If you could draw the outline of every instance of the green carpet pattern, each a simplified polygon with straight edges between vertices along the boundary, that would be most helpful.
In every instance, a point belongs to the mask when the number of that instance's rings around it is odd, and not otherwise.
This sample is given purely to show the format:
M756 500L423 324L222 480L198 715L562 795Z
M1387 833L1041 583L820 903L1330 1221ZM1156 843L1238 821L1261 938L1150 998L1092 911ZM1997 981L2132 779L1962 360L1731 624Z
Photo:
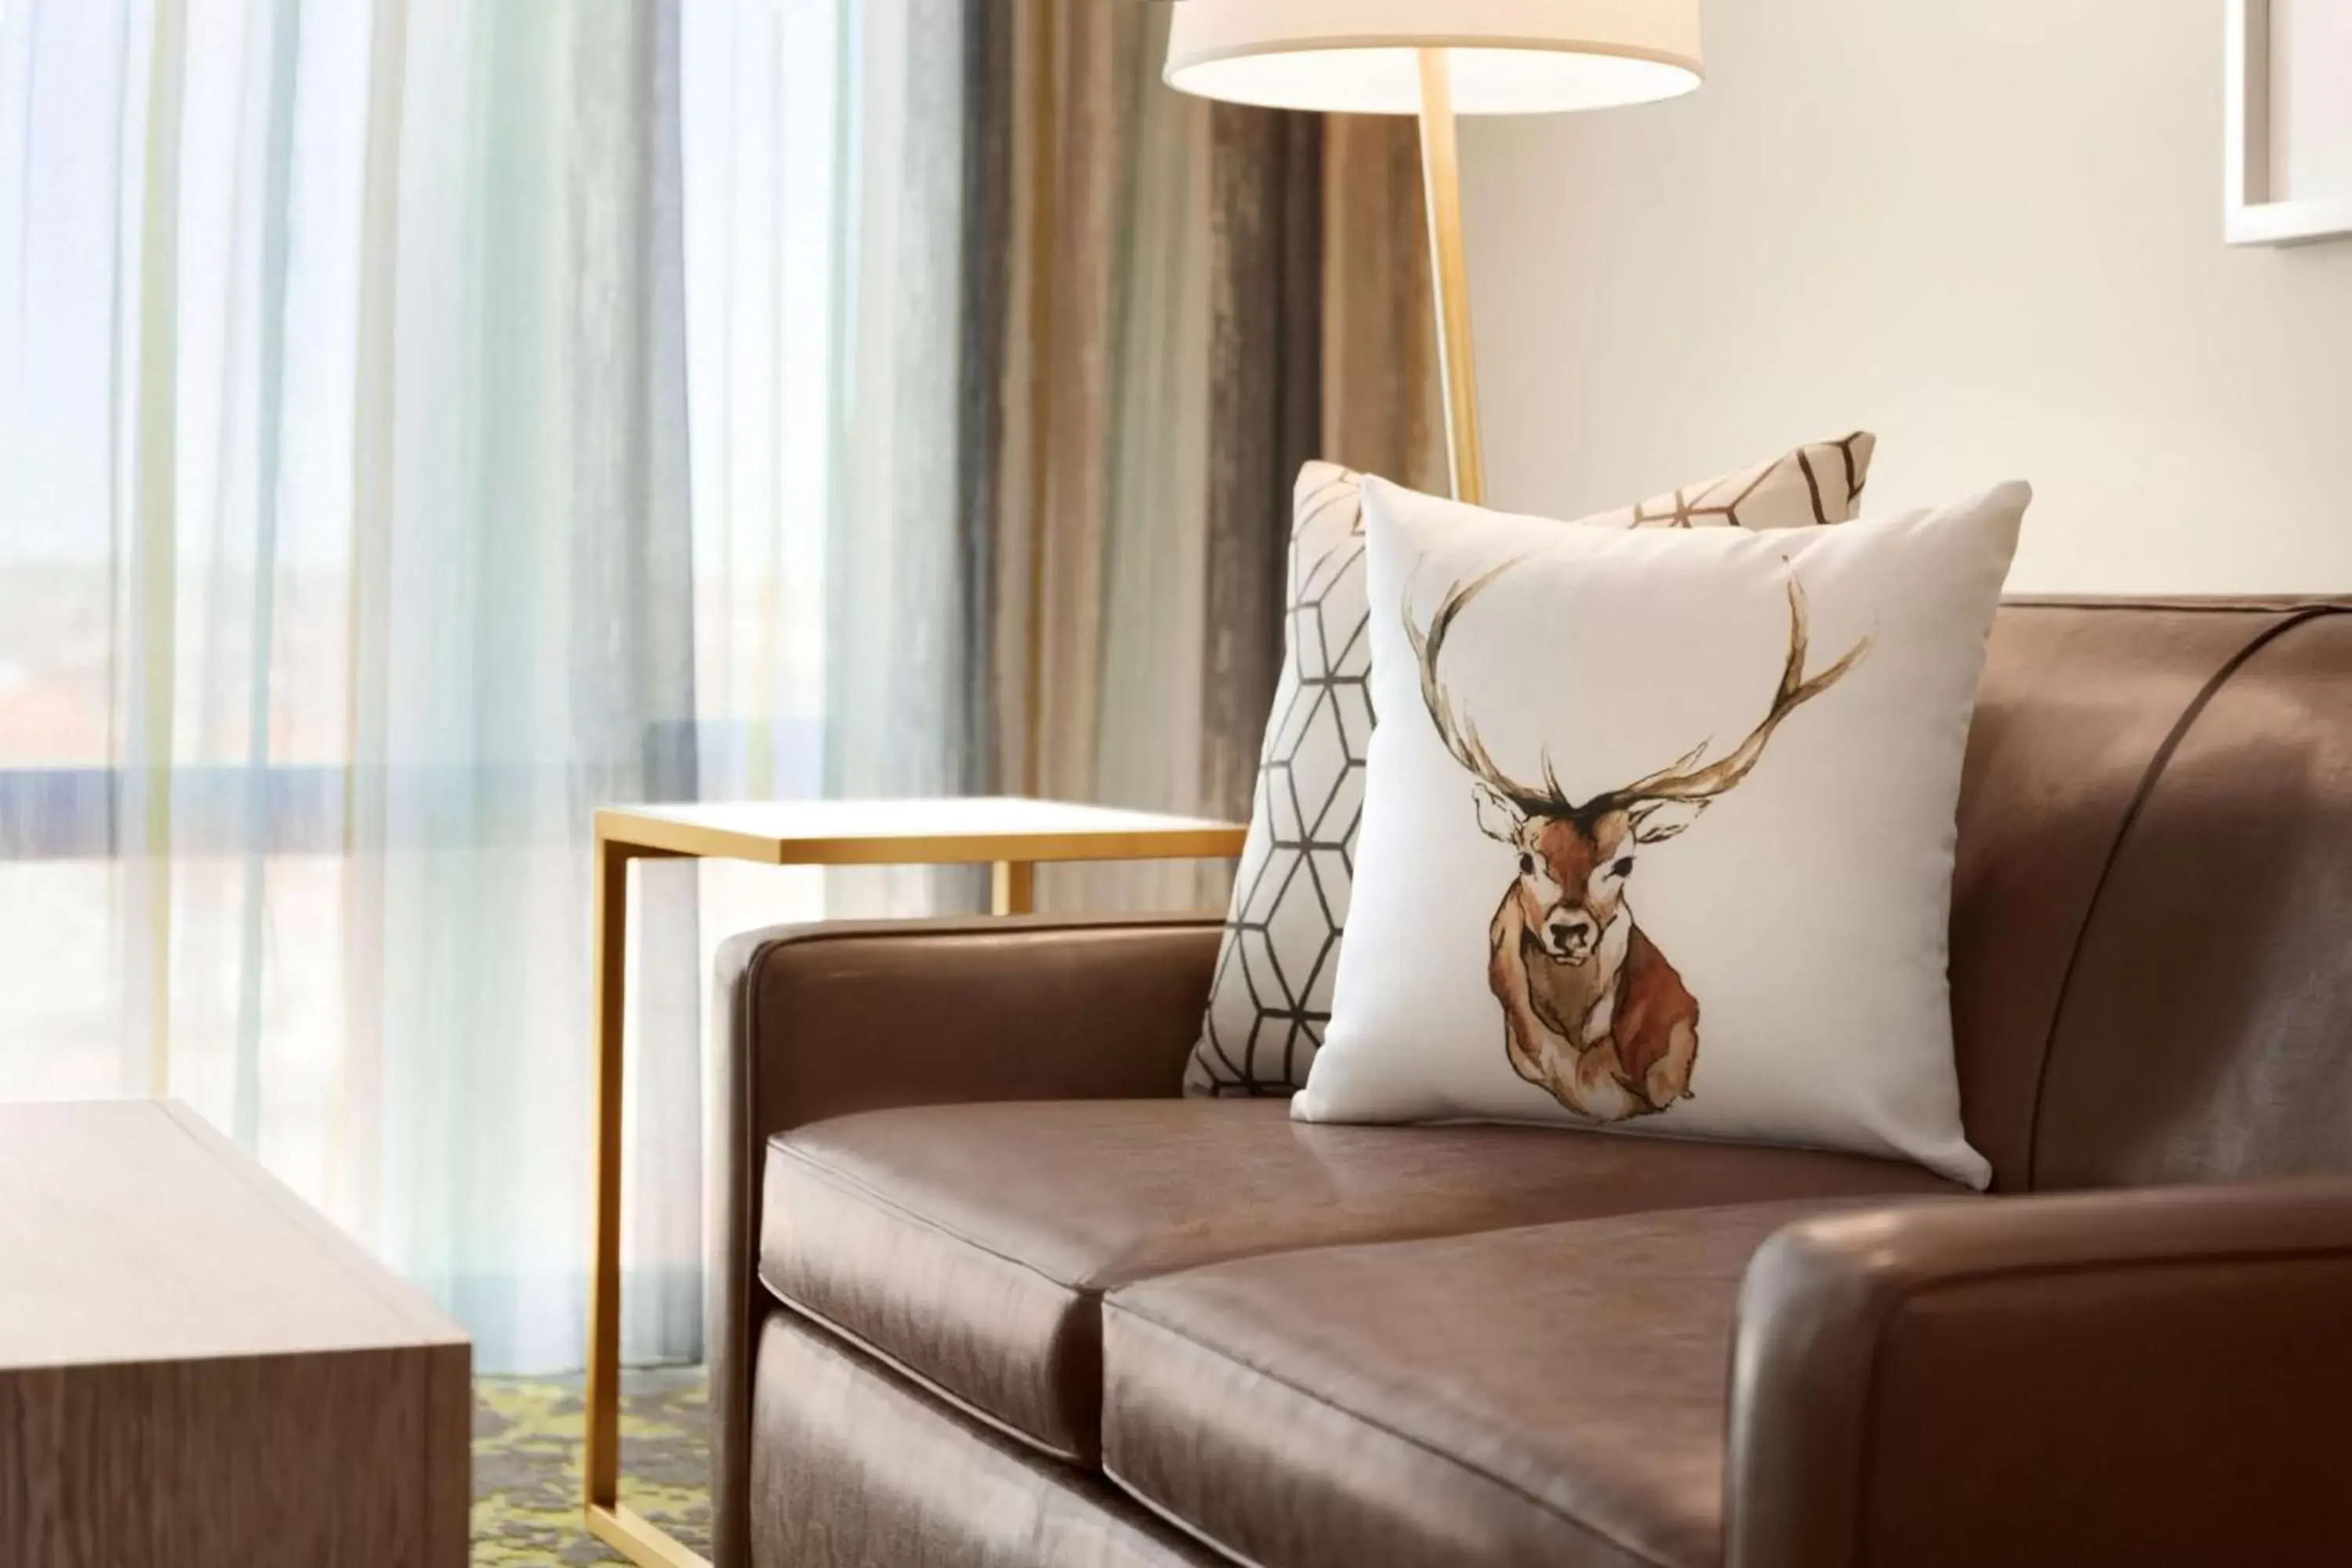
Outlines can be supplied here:
M582 1524L580 1498L583 1410L581 1379L478 1378L473 1437L473 1563L476 1568L572 1568L625 1563L623 1559L589 1535ZM707 1556L709 1528L706 1382L700 1368L634 1371L624 1375L621 1414L621 1501Z

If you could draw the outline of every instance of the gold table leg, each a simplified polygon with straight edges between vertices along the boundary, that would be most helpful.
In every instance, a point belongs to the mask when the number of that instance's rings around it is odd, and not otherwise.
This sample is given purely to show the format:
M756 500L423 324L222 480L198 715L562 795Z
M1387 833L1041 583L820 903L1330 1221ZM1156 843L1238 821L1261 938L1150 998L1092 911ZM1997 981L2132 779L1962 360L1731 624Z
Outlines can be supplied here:
M998 915L1030 913L1034 908L1034 864L1024 861L997 861L992 866L992 912Z
M628 873L632 859L672 858L669 851L649 849L607 838L600 830L595 838L593 894L593 1218L583 1456L583 1513L589 1531L645 1568L711 1568L707 1561L618 1501L618 1414L620 1347L624 1063Z

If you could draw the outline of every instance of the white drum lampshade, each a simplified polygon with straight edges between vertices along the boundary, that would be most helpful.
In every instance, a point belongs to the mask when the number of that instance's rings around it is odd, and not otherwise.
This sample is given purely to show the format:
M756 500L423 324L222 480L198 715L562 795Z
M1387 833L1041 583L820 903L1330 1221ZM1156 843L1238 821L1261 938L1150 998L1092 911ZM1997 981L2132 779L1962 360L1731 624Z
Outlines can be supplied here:
M1455 114L1517 114L1603 108L1656 101L1693 90L1702 80L1699 0L1174 0L1163 79L1173 88L1208 98L1269 108L1420 116L1449 467L1456 498L1479 503L1484 491L1459 203Z
M1174 0L1164 80L1183 91L1230 101L1297 110L1397 114L1421 111L1419 54L1425 49L1446 50L1455 113L1517 114L1612 107L1671 98L1698 87L1703 74L1698 0Z

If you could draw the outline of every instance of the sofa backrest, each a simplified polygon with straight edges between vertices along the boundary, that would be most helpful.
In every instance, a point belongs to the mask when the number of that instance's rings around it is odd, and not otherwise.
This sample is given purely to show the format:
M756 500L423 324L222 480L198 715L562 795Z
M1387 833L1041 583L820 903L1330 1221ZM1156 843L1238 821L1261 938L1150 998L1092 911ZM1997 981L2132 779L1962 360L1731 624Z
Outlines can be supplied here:
M2002 1190L2017 1192L2352 1170L2352 599L2326 601L2012 601L2000 612L1969 745L1959 809L1951 954L1954 1012L1965 1121Z

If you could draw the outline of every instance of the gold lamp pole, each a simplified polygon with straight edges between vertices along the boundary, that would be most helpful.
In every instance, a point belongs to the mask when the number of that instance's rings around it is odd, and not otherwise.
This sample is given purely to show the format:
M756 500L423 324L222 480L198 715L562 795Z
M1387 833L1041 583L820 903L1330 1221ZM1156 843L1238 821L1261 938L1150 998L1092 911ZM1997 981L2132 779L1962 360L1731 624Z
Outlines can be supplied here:
M1477 413L1475 362L1461 217L1457 141L1447 52L1441 48L1418 48L1420 142L1433 279L1442 400L1445 424L1449 473L1454 498L1473 505L1485 502L1485 478Z
M1164 79L1177 89L1233 102L1294 110L1418 115L1450 477L1456 499L1481 503L1485 487L1460 205L1455 113L1524 113L1590 109L1654 101L1694 89L1703 78L1697 0L1186 0L1167 7L1170 29Z

